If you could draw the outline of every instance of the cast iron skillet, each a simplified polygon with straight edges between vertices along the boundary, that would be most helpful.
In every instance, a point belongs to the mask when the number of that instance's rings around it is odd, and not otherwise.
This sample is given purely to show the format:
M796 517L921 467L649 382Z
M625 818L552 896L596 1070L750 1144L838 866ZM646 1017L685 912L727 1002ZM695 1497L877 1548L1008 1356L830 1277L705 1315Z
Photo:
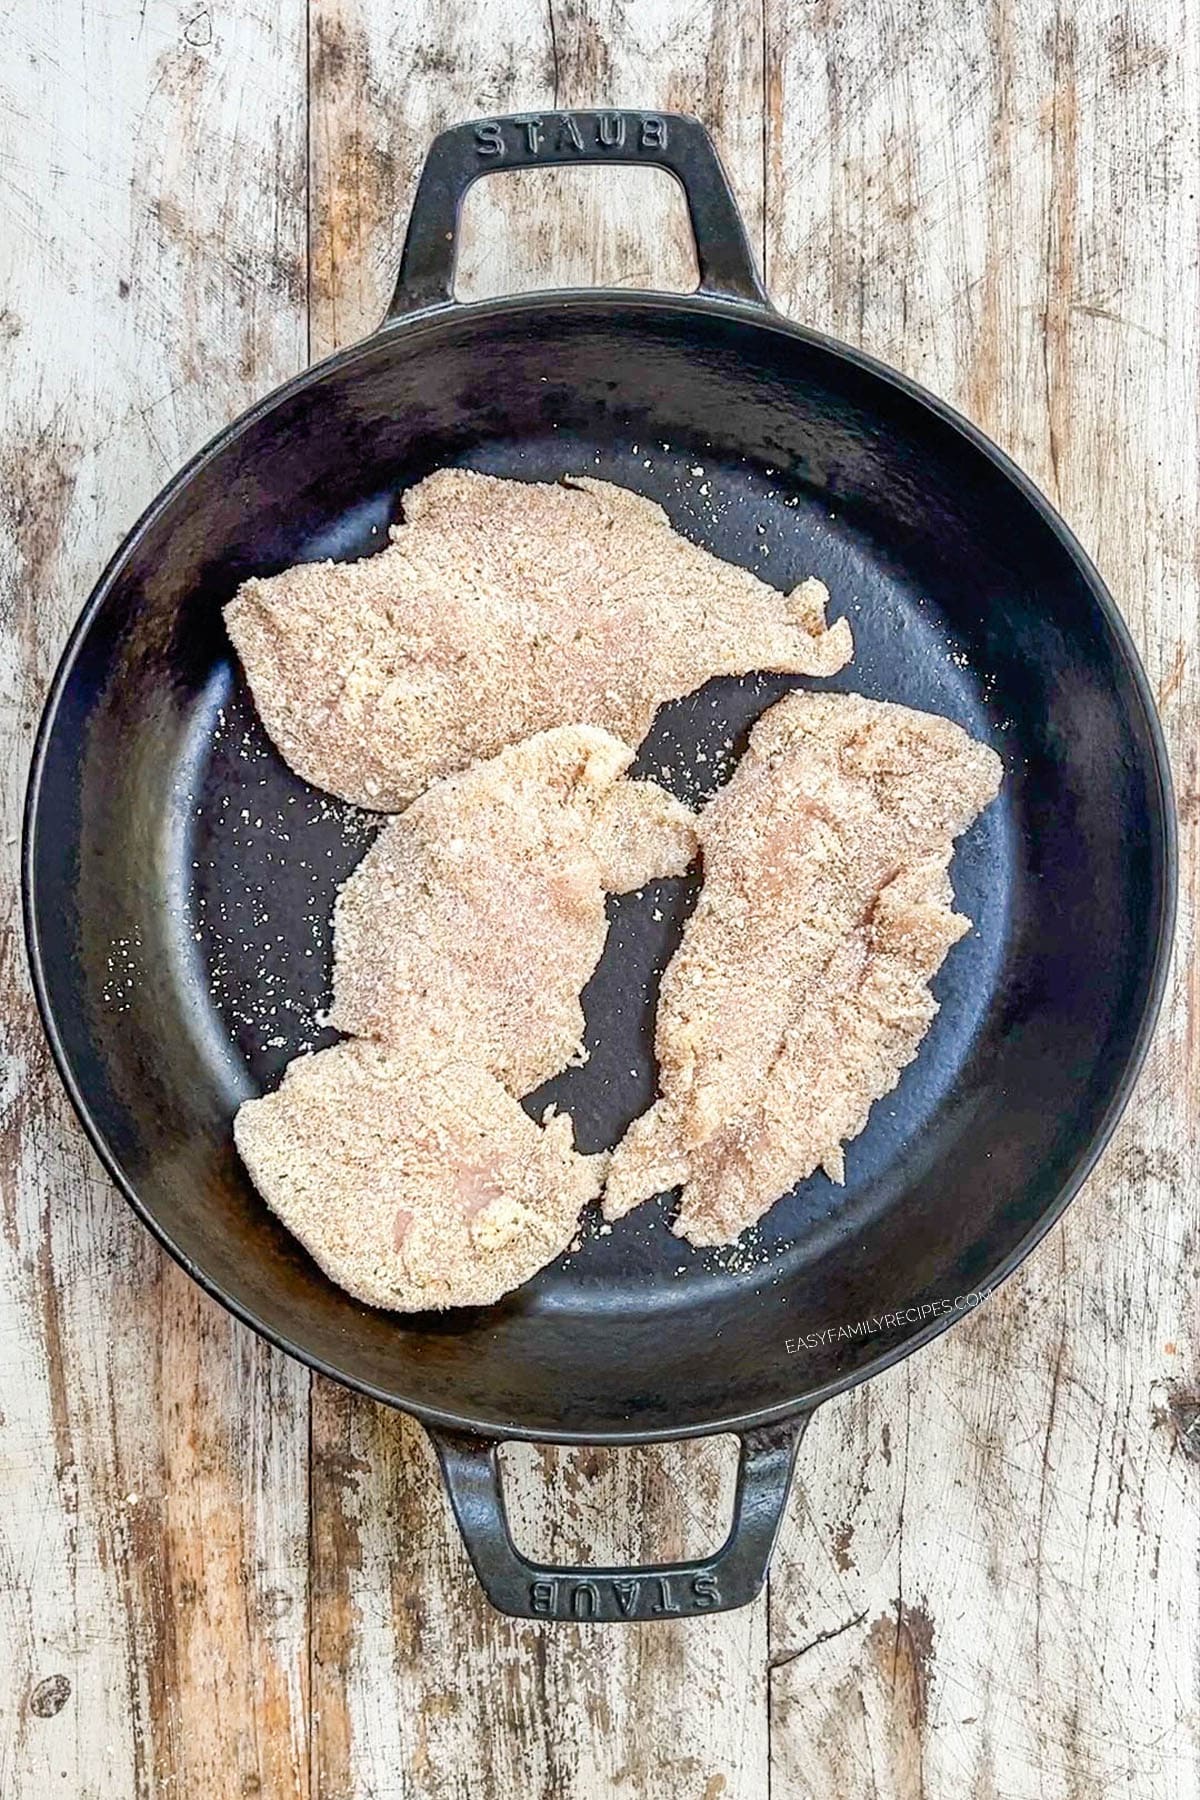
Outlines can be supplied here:
M103 576L72 635L45 709L29 790L25 860L27 938L38 999L63 1080L105 1165L149 1228L204 1288L263 1335L320 1371L419 1416L431 1430L470 1555L492 1601L516 1615L634 1620L739 1605L761 1586L799 1440L816 1404L923 1345L1017 1264L1068 1203L1115 1124L1141 1062L1162 989L1176 879L1168 766L1146 680L1116 608L1070 533L1019 471L965 421L883 365L779 318L767 304L730 190L703 128L684 117L579 113L465 124L435 139L417 193L394 300L381 330L274 392L202 451L145 513ZM948 714L996 746L1007 770L1002 796L960 845L952 875L977 930L952 952L937 984L942 1010L916 1061L849 1150L844 1189L817 1175L784 1199L736 1254L693 1251L668 1233L669 1198L643 1208L492 1309L403 1318L359 1305L332 1286L256 1198L234 1153L230 1119L300 1048L330 1041L313 1020L328 991L330 902L375 827L291 777L265 742L222 628L221 607L245 575L376 549L407 485L454 461L523 479L593 471L651 494L684 532L783 587L815 572L854 623L856 659L833 684ZM574 290L459 306L451 290L462 194L481 172L534 164L606 161L666 167L686 190L701 281L694 296ZM508 1535L494 1452L504 1437L616 1443L716 1432L740 1435L740 1484L729 1542L706 1560L643 1570L547 1569L521 1557ZM587 1150L609 1145L654 1095L653 978L675 943L695 885L665 883L615 904L608 951L586 995L592 1061L551 1084ZM665 710L640 762L694 800L726 773L753 718L791 682L722 681Z

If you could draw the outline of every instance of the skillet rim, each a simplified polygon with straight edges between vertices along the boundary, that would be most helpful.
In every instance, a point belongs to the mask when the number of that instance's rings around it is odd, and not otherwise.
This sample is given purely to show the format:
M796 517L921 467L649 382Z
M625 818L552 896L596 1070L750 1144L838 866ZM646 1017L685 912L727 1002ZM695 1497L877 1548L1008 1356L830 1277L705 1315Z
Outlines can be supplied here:
M954 431L1003 476L1051 532L1082 578L1129 676L1145 722L1151 753L1161 875L1154 894L1156 921L1153 961L1130 1051L1105 1111L1055 1197L1006 1257L976 1285L991 1292L1010 1276L1056 1224L1088 1178L1115 1131L1142 1072L1163 1001L1173 945L1178 893L1177 819L1167 745L1150 684L1131 632L1095 565L1057 510L1015 461L957 409L878 358L764 306L697 291L681 294L625 289L573 288L541 290L465 303L452 300L387 320L374 332L298 373L257 401L199 448L148 504L108 561L68 635L49 685L36 732L25 795L21 860L22 917L33 992L57 1072L87 1138L106 1172L142 1224L203 1291L267 1342L321 1375L434 1426L500 1439L569 1444L641 1444L744 1432L815 1411L825 1401L875 1377L931 1343L967 1315L962 1311L937 1317L853 1371L777 1405L673 1429L551 1430L451 1412L414 1402L352 1376L295 1342L229 1295L175 1242L136 1192L110 1147L70 1062L49 996L39 932L36 862L43 779L60 705L91 627L140 541L194 476L279 405L402 335L408 348L443 325L589 307L634 313L652 310L726 317L756 329L798 341L891 387Z

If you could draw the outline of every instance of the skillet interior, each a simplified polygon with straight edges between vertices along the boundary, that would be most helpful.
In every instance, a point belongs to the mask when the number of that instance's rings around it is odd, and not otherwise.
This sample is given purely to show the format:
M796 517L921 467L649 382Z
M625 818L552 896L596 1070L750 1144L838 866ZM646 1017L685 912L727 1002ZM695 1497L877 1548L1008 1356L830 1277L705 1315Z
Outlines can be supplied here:
M1055 1211L1111 1118L1147 1023L1169 905L1169 825L1153 721L1131 653L1062 531L971 437L883 375L811 337L730 307L592 293L449 311L382 334L286 390L205 454L131 539L103 585L55 689L32 796L29 921L42 998L70 1086L109 1162L152 1226L208 1287L297 1355L423 1414L547 1436L672 1436L791 1406L904 1350L920 1324L786 1353L785 1340L977 1288ZM332 1040L313 1021L327 994L331 897L370 839L371 821L303 787L269 750L232 659L219 614L240 578L315 557L364 554L381 544L402 488L447 460L527 479L594 471L660 499L682 531L783 586L818 573L855 627L857 659L833 684L947 713L995 745L1007 767L1003 797L959 846L955 891L979 929L952 952L936 986L943 1008L915 1063L848 1151L845 1189L811 1178L736 1252L695 1252L668 1234L666 1202L645 1207L493 1309L410 1319L369 1310L334 1289L256 1198L232 1149L230 1115L241 1098L273 1082L298 1048ZM583 1149L608 1145L653 1096L652 989L691 899L687 883L669 883L614 904L609 949L586 997L593 1060L540 1092L571 1107ZM767 678L715 684L661 716L640 765L694 800L727 771L751 719L791 683Z

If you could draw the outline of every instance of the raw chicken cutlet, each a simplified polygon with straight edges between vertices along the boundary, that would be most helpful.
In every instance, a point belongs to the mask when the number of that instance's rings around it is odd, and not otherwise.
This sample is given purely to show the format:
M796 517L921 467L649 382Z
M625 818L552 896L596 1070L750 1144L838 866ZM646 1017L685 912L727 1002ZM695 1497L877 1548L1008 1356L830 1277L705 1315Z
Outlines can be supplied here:
M347 1042L292 1062L278 1091L242 1104L234 1124L236 1145L260 1194L335 1283L368 1304L403 1311L492 1304L567 1248L583 1205L599 1192L606 1157L583 1157L574 1152L570 1118L556 1115L539 1127L493 1077L477 1067L454 1063L432 1071L387 1048L365 1042Z
M662 702L691 692L712 676L763 670L830 676L853 652L847 621L825 628L826 589L811 579L784 595L741 568L721 561L673 531L663 508L627 489L584 477L553 485L512 481L448 468L427 477L404 496L404 516L383 552L352 563L313 563L244 583L224 615L266 729L287 764L314 785L364 807L397 812L434 780L549 727L576 722L601 726L636 745Z
M663 978L656 1027L661 1099L633 1124L611 1158L604 1206L609 1219L677 1184L684 1190L674 1231L697 1246L729 1243L818 1165L843 1180L842 1144L862 1131L873 1102L893 1089L938 1010L927 985L970 922L953 911L948 869L954 841L998 793L1002 770L997 755L947 719L856 696L797 692L763 714L735 775L698 818L704 881L697 906Z
M604 893L630 891L655 876L682 875L697 852L694 814L651 782L622 780L634 752L604 730L571 726L544 732L458 775L441 779L387 826L342 890L335 910L335 974L330 1023L345 1032L399 1046L410 1060L471 1062L495 1076L513 1095L524 1095L564 1067L580 1050L584 1021L579 995L600 958L607 932Z

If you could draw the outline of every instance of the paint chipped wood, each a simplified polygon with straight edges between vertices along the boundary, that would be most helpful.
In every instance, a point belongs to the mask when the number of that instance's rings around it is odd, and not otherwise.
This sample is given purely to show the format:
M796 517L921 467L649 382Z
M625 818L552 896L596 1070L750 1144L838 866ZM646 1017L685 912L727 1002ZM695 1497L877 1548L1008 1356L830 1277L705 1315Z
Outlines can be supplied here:
M21 1800L258 1794L330 1800L504 1794L911 1800L917 1796L1190 1800L1200 1786L1200 1354L1195 1307L1200 1079L1200 581L1200 332L1194 303L1200 256L1200 19L1152 0L1064 9L1044 0L904 7L662 0L636 7L519 0L500 10L377 0L117 0L102 10L20 0L0 26L0 856L0 1258L1 1262L0 1793ZM21 790L36 712L70 619L119 535L178 463L220 423L305 361L372 328L390 293L410 196L429 135L460 117L558 104L690 109L711 123L781 308L895 362L979 420L1051 494L1110 579L1155 683L1174 757L1183 850L1182 934L1162 1028L1138 1094L1111 1150L1058 1231L989 1305L919 1357L821 1412L809 1432L768 1596L743 1613L659 1627L548 1627L502 1620L480 1599L418 1427L298 1370L232 1324L163 1259L102 1178L53 1079L23 970L15 883ZM533 171L479 184L464 216L461 293L599 280L685 287L694 267L677 194L645 172ZM525 1549L561 1558L695 1555L722 1535L733 1459L722 1443L642 1452L512 1450L505 1481Z
M22 788L36 715L68 627L118 539L176 466L232 415L304 363L305 347L304 75L304 6L254 1L224 12L158 1L103 9L48 3L7 9L0 31L0 329L5 368L0 401L0 979L3 989L0 1100L4 1355L0 1359L4 1499L0 1503L0 1794L127 1800L134 1796L308 1795L307 1377L235 1325L162 1256L99 1172L48 1065L20 950L17 866Z

